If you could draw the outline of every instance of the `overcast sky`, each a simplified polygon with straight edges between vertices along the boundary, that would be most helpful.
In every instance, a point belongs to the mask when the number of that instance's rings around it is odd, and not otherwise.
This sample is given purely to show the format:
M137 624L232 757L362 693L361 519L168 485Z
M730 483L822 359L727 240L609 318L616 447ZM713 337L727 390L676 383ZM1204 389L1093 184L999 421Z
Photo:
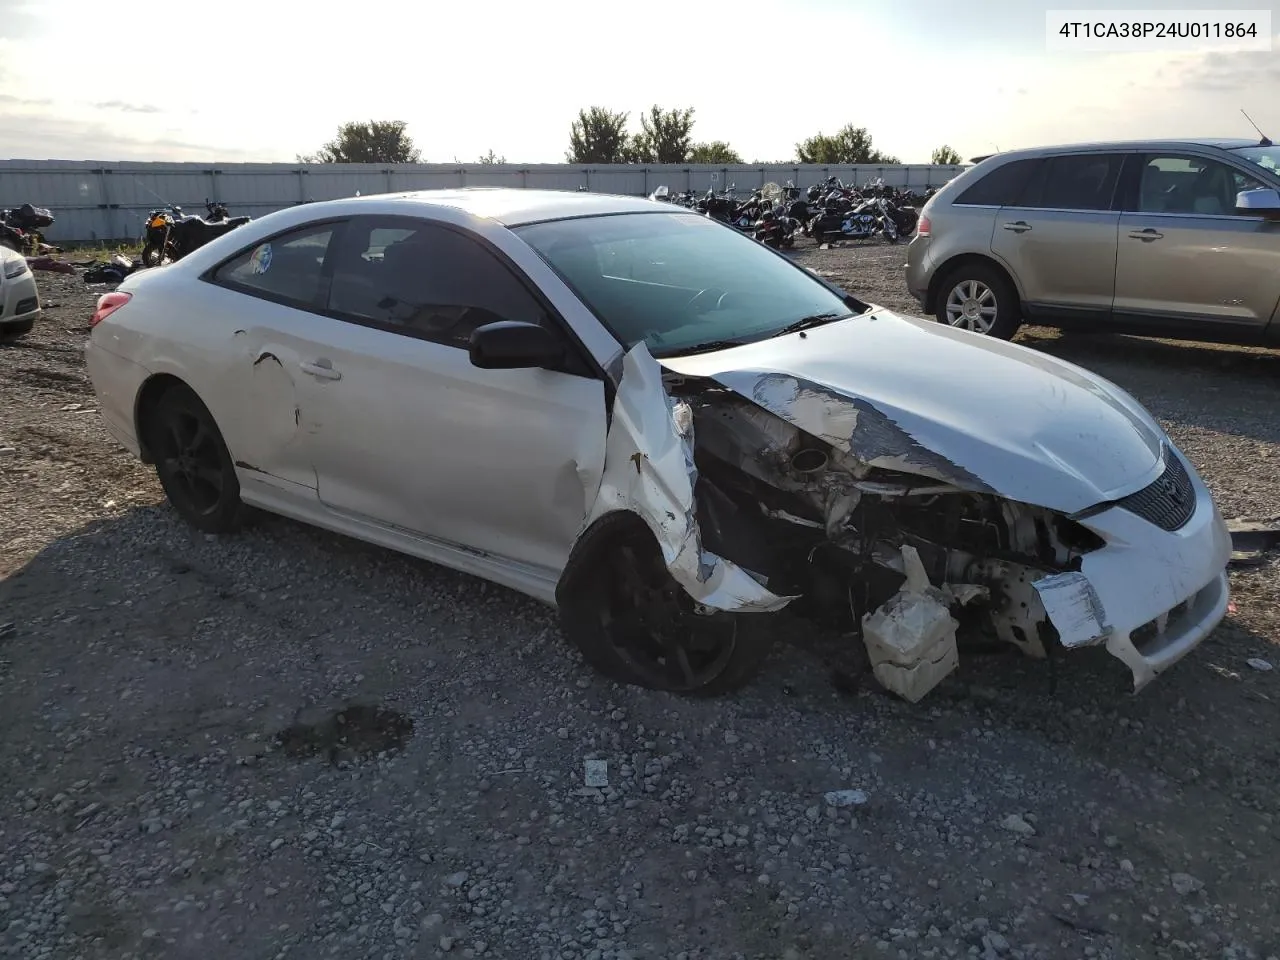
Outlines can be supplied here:
M789 160L798 139L851 122L868 128L877 147L910 162L928 162L933 147L950 143L965 157L1021 146L1094 139L1176 136L1253 136L1239 112L1243 107L1274 139L1280 130L1280 41L1270 54L1047 54L1045 8L1152 8L1168 18L1169 1L909 0L646 1L488 0L437 5L423 0L386 0L360 4L289 0L185 0L120 6L95 0L0 0L0 158L288 161L320 147L346 119L402 119L428 162L473 161L491 148L512 162L563 162L570 123L580 107L597 104L637 114L652 104L695 107L695 140L727 139L746 159ZM1274 30L1280 31L1280 0L1198 1L1198 9L1270 8Z

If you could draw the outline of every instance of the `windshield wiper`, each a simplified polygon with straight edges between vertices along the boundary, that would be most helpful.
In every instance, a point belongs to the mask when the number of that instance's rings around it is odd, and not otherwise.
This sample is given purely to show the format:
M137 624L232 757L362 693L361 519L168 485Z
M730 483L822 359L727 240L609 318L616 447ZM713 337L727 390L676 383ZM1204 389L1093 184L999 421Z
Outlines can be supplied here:
M745 345L755 341L739 339L723 339L701 342L685 347L676 348L669 351L662 351L661 354L655 353L654 356L682 356L731 348Z
M804 317L780 329L774 336L782 336L828 323L851 318L854 314L844 314L833 312L827 312Z

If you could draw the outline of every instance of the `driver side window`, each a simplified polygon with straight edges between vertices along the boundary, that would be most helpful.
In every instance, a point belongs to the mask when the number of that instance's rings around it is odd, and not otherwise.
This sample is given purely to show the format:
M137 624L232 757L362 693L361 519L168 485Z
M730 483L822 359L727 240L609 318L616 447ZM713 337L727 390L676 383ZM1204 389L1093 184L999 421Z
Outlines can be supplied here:
M328 308L355 321L466 350L474 328L502 319L547 325L548 320L540 304L511 270L477 240L444 225L421 219L361 218L352 222L340 252L335 258Z
M1238 192L1260 188L1262 183L1218 161L1190 156L1149 156L1143 168L1139 186L1138 212L1215 216L1236 216L1235 198Z

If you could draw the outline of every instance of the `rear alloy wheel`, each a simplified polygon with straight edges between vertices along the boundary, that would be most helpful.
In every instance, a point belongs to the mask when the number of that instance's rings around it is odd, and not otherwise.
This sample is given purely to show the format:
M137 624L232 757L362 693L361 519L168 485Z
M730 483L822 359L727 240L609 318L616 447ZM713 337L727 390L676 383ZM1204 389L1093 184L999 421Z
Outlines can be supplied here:
M240 526L244 509L240 497L240 489L233 462L212 415L194 392L183 384L176 384L167 389L155 403L147 418L147 441L161 485L171 505L188 524L206 533L218 534L232 532Z
M948 325L1004 340L1011 339L1021 324L1018 299L1015 290L998 271L986 265L975 263L958 269L949 276L942 286L936 311L937 321Z
M628 524L601 550L581 559L582 571L572 604L561 603L562 629L594 669L618 683L698 697L719 696L742 688L754 677L771 650L774 624L768 614L699 613L695 602L672 577L650 532L639 523Z

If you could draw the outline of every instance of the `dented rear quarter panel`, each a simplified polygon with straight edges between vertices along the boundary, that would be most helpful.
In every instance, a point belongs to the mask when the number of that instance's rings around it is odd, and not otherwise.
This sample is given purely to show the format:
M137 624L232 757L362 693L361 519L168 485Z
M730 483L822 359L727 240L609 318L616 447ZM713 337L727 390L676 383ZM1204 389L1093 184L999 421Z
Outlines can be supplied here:
M198 394L218 422L234 460L241 458L258 427L246 416L253 408L235 384L239 372L230 346L234 330L244 321L211 294L216 288L196 282L168 266L132 274L118 289L134 294L132 301L91 331L91 343L127 358L145 370L148 378L165 373L184 381ZM140 382L135 386L129 413L136 416L137 391L144 385Z

